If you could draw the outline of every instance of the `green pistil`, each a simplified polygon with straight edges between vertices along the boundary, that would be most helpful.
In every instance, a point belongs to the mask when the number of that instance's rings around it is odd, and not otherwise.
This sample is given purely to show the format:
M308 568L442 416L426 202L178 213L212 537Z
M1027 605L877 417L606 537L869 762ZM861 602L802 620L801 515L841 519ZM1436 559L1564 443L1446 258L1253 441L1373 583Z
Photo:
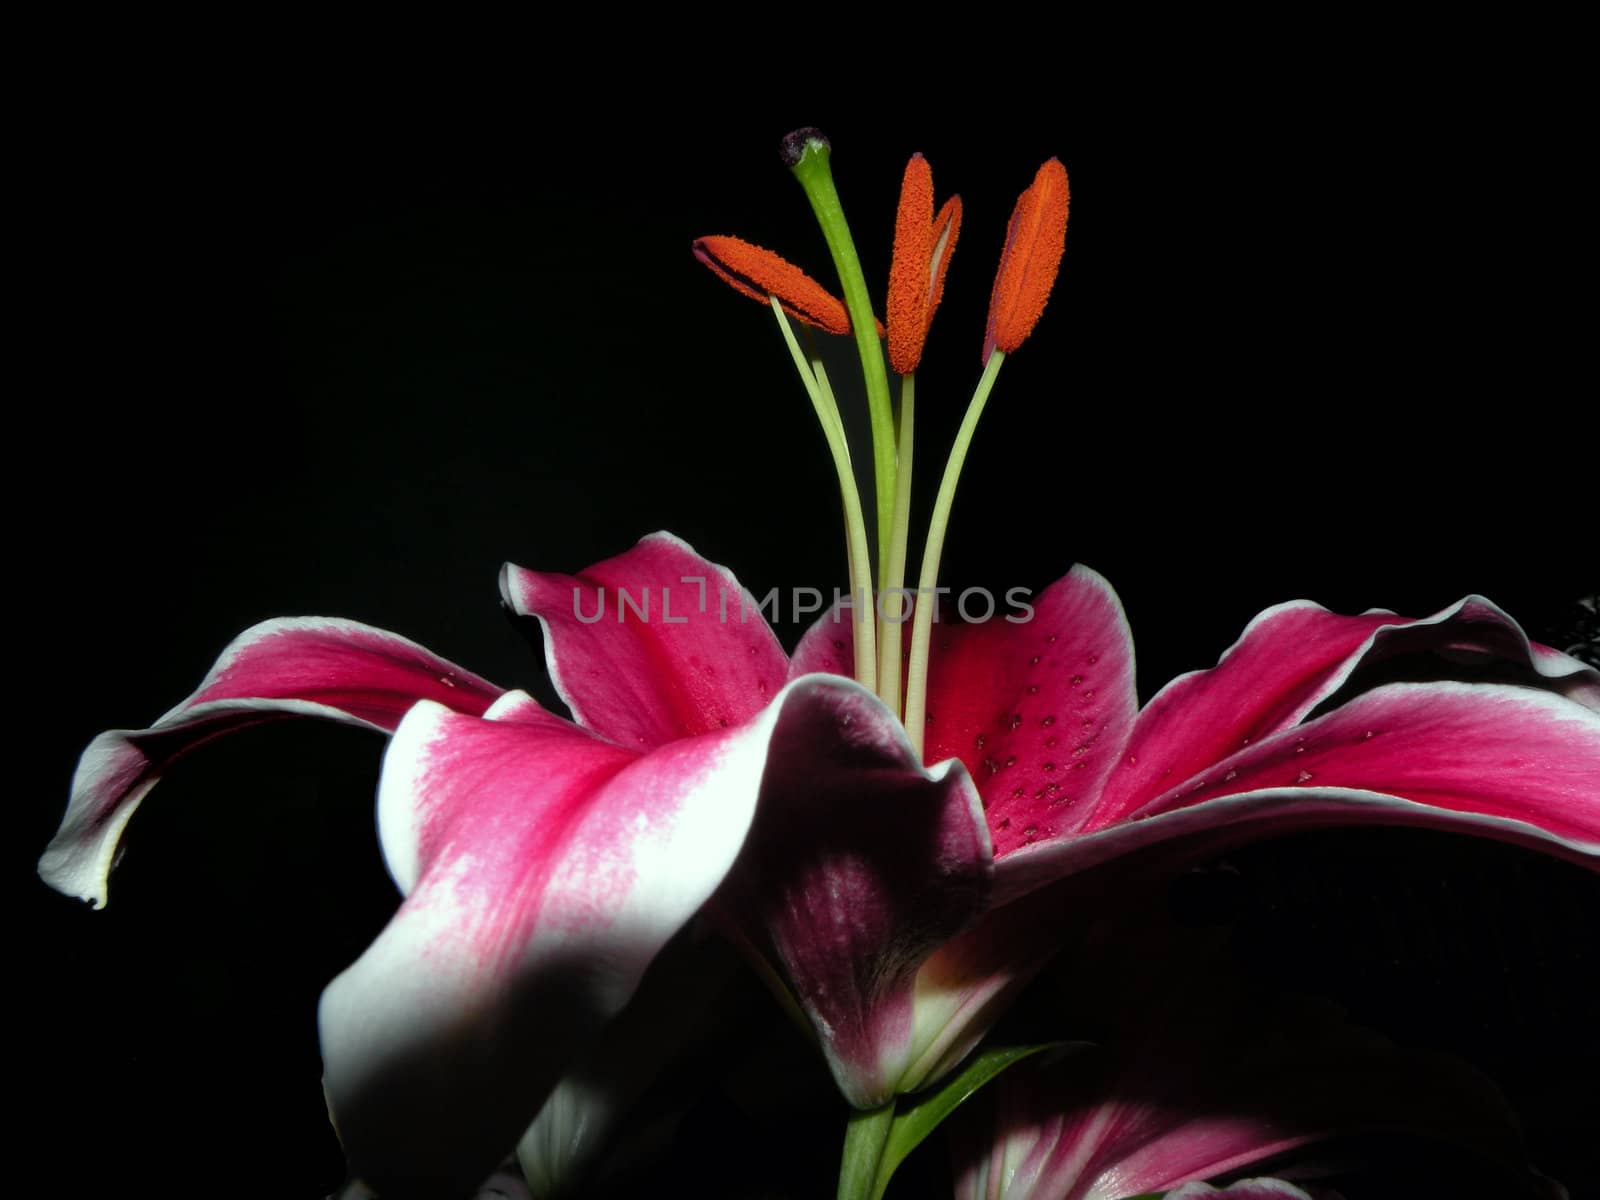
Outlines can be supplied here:
M928 660L936 601L935 593L942 549L959 476L976 427L1005 355L996 349L990 356L951 449L932 513L922 564L913 626L904 720L907 733L920 758L924 745Z
M892 413L887 373L866 283L831 174L828 143L819 136L811 136L790 166L810 201L834 261L863 369L872 436L880 570L886 579L896 490L895 425Z
M904 585L909 531L914 431L915 376L903 375L898 425L897 473L888 557L878 617L882 623L879 632L879 695L886 705L899 716L901 700L903 624L907 614L906 599L900 592Z
M829 446L839 483L847 538L849 572L852 603L859 603L865 588L869 604L872 584L871 562L860 498L837 405L820 362L810 362L801 347L789 321L775 297L768 297ZM874 621L870 618L862 620L858 611L852 608L855 678L866 688L876 691L876 653Z

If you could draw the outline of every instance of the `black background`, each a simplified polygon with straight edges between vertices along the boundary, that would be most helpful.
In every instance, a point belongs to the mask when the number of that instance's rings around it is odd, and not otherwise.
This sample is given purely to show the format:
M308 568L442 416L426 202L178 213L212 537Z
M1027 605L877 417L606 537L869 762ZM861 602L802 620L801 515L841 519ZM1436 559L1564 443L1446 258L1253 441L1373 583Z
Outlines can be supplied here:
M1134 625L1143 696L1177 672L1209 665L1260 608L1303 595L1345 612L1380 606L1419 616L1477 590L1552 639L1594 581L1592 449L1573 422L1581 316L1570 299L1588 233L1564 91L1556 80L1371 59L1309 73L1237 65L1180 79L1134 71L1083 97L905 86L877 105L848 103L830 89L736 88L702 104L674 76L595 75L565 90L511 81L481 92L432 72L179 65L79 64L24 123L30 263L23 355L41 366L15 395L13 530L39 584L20 638L30 713L15 751L40 777L13 796L23 955L22 1089L42 1170L120 1191L137 1181L239 1194L313 1195L339 1182L339 1156L322 1111L314 1020L318 990L374 937L393 905L369 815L381 743L369 734L284 727L250 731L177 767L134 820L108 910L95 914L26 878L59 815L77 751L101 728L144 724L188 692L233 634L271 615L344 615L401 632L503 685L545 689L541 663L498 611L499 563L574 571L661 527L679 533L754 589L843 585L842 543L828 458L769 315L716 282L688 253L696 234L740 233L829 278L826 251L775 145L792 126L822 125L870 280L881 297L898 175L912 150L929 155L940 195L961 191L967 220L919 382L919 515L978 371L984 309L1007 214L1042 159L1062 157L1074 197L1062 277L1038 333L1005 367L964 476L945 557L947 583L1042 587L1081 559L1117 585ZM1384 831L1277 843L1237 857L1235 884L1208 892L1262 969L1294 986L1330 992L1397 1040L1464 1053L1508 1088L1543 1165L1583 1189L1585 1093L1596 1066L1592 876L1516 850ZM755 1128L733 1153L768 1171L783 1135Z

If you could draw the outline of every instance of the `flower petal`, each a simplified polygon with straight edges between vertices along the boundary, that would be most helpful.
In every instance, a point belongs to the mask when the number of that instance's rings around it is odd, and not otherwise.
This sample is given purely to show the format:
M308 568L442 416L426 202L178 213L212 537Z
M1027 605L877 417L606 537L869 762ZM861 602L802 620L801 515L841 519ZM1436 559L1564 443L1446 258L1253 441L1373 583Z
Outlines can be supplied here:
M848 793L869 792L883 772L882 756L856 744L862 690L844 681L818 678L788 686L756 720L640 756L546 713L523 694L510 693L480 720L422 703L401 724L387 753L379 801L380 834L391 871L410 894L381 936L324 991L320 1016L330 1106L354 1171L387 1196L445 1196L470 1184L510 1150L558 1080L592 1046L597 1033L628 1001L653 957L719 886L745 839L771 761L819 763L817 778Z
M1284 730L1243 750L1143 806L1124 823L1076 839L1032 847L1007 860L1002 882L1009 896L1136 851L1169 842L1186 858L1261 837L1337 825L1394 824L1458 830L1526 846L1592 866L1600 856L1600 715L1565 697L1528 687L1449 683L1389 684L1361 695L1315 720Z
M1214 797L1268 788L1309 785L1377 791L1450 812L1478 814L1525 823L1551 839L1600 851L1600 715L1559 697L1508 686L1434 683L1387 685L1359 697L1325 715L1240 751L1195 779L1156 798L1133 814L1136 819L1201 804Z
M847 734L831 743L820 725L815 736L773 745L758 816L746 849L717 902L716 911L750 950L779 967L815 1028L841 1092L856 1107L875 1107L902 1086L914 1052L913 993L917 968L938 946L977 917L987 906L993 865L978 792L959 761L924 770L897 720L876 698L849 680L812 674L789 686L830 689L840 700L833 713Z
M1080 566L1029 601L1026 609L978 623L940 622L930 650L925 757L928 763L959 757L980 787L997 861L1025 845L1074 831L1084 822L1103 784L1117 763L1133 723L1136 706L1133 645L1120 603L1106 579L1087 567ZM835 606L803 635L790 666L791 677L810 671L851 674L854 630L848 613Z
M789 663L788 678L792 680L808 674L820 673L853 677L854 667L853 651L854 637L853 611L836 600L829 608L802 636Z
M647 536L630 550L573 576L529 571L507 563L501 574L501 594L515 615L537 619L544 632L546 661L554 684L578 723L621 745L643 749L741 723L763 709L784 684L788 660L755 601L727 569L705 560L680 539L664 532Z
M1550 688L1592 708L1600 709L1600 673L1560 652L1533 644L1509 616L1483 597L1470 596L1430 617L1416 621L1380 611L1344 617L1305 600L1279 605L1258 615L1213 669L1186 674L1169 682L1141 711L1120 767L1111 777L1085 829L1116 824L1163 791L1250 744L1301 721L1318 706L1384 678L1474 678L1518 682Z
M1386 1131L1455 1140L1515 1185L1533 1188L1538 1182L1522 1169L1520 1145L1511 1116L1493 1086L1467 1066L1441 1056L1397 1050L1380 1038L1346 1022L1331 1005L1252 989L1226 965L1214 940L1161 924L1151 927L1139 913L1132 928L1124 918L1105 923L1074 960L1074 972L1097 986L1073 989L1065 1019L1108 1031L1102 1046L1022 1066L1002 1077L952 1128L957 1140L957 1196L962 1200L1113 1200L1225 1175L1313 1141L1356 1132Z
M980 787L998 861L1025 846L1071 832L1082 824L1103 784L1119 760L1136 714L1133 645L1119 600L1104 578L1087 567L1079 566L1031 601L1031 619L1017 623L1002 617L979 624L945 624L935 634L929 665L926 753L929 762L959 756Z
M111 730L96 737L79 760L64 821L39 862L41 876L56 889L104 905L108 877L123 830L138 805L170 764L205 742L250 726L286 717L313 717L390 732L418 699L430 699L462 712L481 714L501 693L501 689L397 635L351 621L329 618L286 618L264 622L244 632L226 648L195 692L145 730Z
M1218 1196L1228 1196L1238 1200L1313 1200L1309 1193L1286 1181L1268 1178L1254 1178L1238 1181L1224 1188L1217 1188L1203 1182L1197 1182L1186 1184L1166 1194L1164 1200L1203 1200L1207 1197Z

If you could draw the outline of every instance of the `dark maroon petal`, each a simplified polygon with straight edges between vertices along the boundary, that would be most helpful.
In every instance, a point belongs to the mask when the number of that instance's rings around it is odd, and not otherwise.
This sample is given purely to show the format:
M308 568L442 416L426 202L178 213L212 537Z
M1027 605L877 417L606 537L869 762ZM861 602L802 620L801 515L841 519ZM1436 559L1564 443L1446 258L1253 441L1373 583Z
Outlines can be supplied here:
M717 910L745 946L779 968L815 1028L841 1091L858 1108L880 1105L901 1086L916 1049L913 997L917 969L938 946L977 917L987 906L993 864L977 792L959 762L924 770L895 718L876 698L851 682L813 674L790 686L828 689L840 698L843 738L818 725L812 736L795 735L775 744L762 794L762 806L745 852L718 899Z

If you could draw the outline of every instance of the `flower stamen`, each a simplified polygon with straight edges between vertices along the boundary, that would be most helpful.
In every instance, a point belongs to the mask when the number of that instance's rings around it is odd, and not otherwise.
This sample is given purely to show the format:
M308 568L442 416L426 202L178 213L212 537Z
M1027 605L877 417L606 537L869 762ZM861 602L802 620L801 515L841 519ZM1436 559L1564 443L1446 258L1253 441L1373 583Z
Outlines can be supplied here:
M880 696L893 711L900 711L902 672L902 639L900 626L909 616L903 591L906 566L914 438L915 373L943 290L945 276L959 231L961 212L960 197L951 197L935 216L932 170L922 154L913 154L904 171L896 221L887 305L890 366L901 376L902 388L897 424L897 475L886 568L882 573L884 593L880 602L879 669Z
M951 197L935 217L932 171L922 154L914 154L906 166L897 214L887 307L890 364L899 375L912 374L918 366L931 321L943 293L944 279L960 228L961 204L959 196Z
M1020 195L1008 226L1006 241L992 291L983 355L986 363L994 350L1012 354L1032 331L1046 306L1063 254L1069 202L1068 175L1059 160L1052 158L1040 167L1032 184Z
M844 335L851 331L850 320L846 306L802 270L773 252L733 236L708 236L697 239L693 245L694 256L737 291L764 304L773 295L785 311L799 320L833 334Z

